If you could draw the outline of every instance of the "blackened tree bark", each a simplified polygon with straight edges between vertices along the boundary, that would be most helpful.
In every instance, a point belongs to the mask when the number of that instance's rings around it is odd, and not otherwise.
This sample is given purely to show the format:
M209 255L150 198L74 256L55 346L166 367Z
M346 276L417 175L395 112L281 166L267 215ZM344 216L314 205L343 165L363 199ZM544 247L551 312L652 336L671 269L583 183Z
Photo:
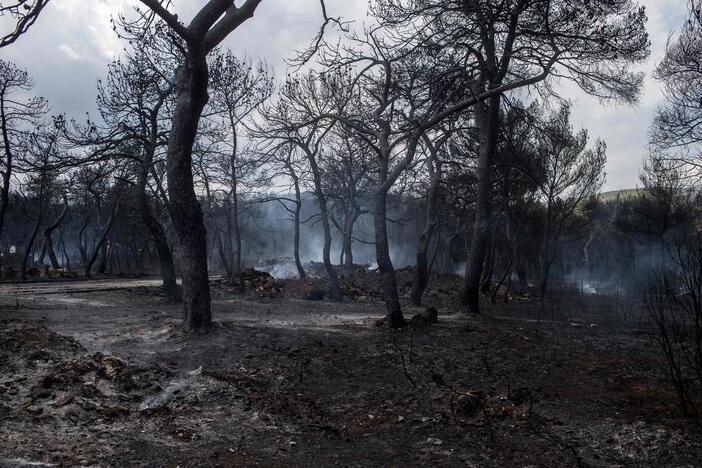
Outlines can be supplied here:
M10 0L12 1L0 3L0 18L5 17L9 17L9 23L13 25L12 30L8 32L0 34L0 48L5 47L15 42L19 37L27 32L39 17L40 14L49 2L49 0L34 0L29 2L26 0Z
M103 227L91 254L86 265L85 264L84 276L88 278L92 277L92 268L104 246L108 234L111 228L119 208L119 204L115 203L112 211L106 223ZM107 252L104 253L105 263L106 263Z
M184 326L187 332L208 332L211 326L210 294L207 257L207 238L202 209L195 194L192 167L192 152L202 112L208 100L209 71L206 59L207 54L247 19L252 17L261 0L247 0L241 7L237 7L233 0L210 0L195 16L187 27L158 0L139 0L166 22L172 30L184 40L187 48L182 65L176 70L175 95L176 100L168 145L166 171L169 190L169 205L171 218L181 246L181 264L183 284Z
M377 190L374 196L375 207L374 212L375 241L376 247L376 260L378 264L378 270L383 279L383 290L386 306L386 324L392 328L398 328L403 326L405 322L399 299L396 274L389 252L389 246L387 230L387 191L383 190Z
M42 98L24 100L16 95L32 90L33 81L26 71L19 69L12 63L0 60L0 131L2 139L0 147L0 163L2 167L0 171L2 182L0 189L0 235L3 231L5 218L9 203L9 197L15 162L15 150L27 141L30 132L24 131L26 126L36 123L47 111L47 102ZM5 7L0 6L0 11Z
M229 247L232 251L230 254L232 265L233 273L237 274L241 272L242 264L242 238L239 217L238 182L236 163L236 157L232 155L232 166L231 170L232 174L232 185L230 199L230 212L229 216L231 221L231 231L232 237L229 243ZM233 250L232 248L233 241Z
M28 260L33 251L35 241L39 231L41 224L43 220L43 215L41 207L40 207L36 223L33 231L25 246L21 267L20 276L22 280L27 280L27 266Z
M295 193L295 201L293 211L294 234L293 249L294 260L300 279L306 279L307 275L302 264L300 256L300 230L302 202L299 177L291 164L288 162L286 166L293 182L293 185Z
M386 305L386 325L392 328L398 328L404 326L406 322L400 305L396 274L389 252L389 243L387 231L387 194L400 175L412 161L416 152L419 137L417 133L408 139L405 157L390 172L389 165L391 157L391 146L389 142L389 127L384 126L384 130L378 131L379 143L378 185L374 194L374 217L376 258L379 273L383 276L383 289Z
M160 271L163 283L163 289L167 299L178 303L181 299L180 289L176 281L176 273L174 265L172 253L169 246L165 231L160 221L154 216L150 202L150 198L146 191L146 184L151 163L150 161L143 161L137 180L137 203L140 216L152 236L155 245L160 267Z
M436 145L427 138L424 138L429 154L429 158L426 164L429 175L429 184L426 195L425 202L425 218L424 227L419 239L417 249L415 275L410 294L410 299L413 305L421 305L423 294L429 282L429 274L430 276L428 254L429 248L434 232L438 224L438 199L439 191L442 175L442 163L439 158L438 151L442 142L437 142Z
M331 261L331 246L332 240L330 220L327 199L322 183L322 173L317 160L317 155L318 151L311 151L307 145L300 148L305 152L312 172L314 187L314 192L318 202L324 237L323 254L323 262L330 284L330 294L333 301L342 301L342 292L338 276Z
M167 178L169 190L170 214L181 245L181 264L183 280L184 325L188 332L207 332L211 326L210 295L207 258L207 236L201 207L194 190L192 167L192 149L197 132L198 123L203 109L208 99L207 90L208 73L204 50L194 50L191 49L187 55L185 64L178 69L176 77L176 102L168 148L167 165Z
M43 230L43 243L42 252L39 259L40 263L43 263L45 255L48 254L52 268L57 269L61 268L53 246L53 242L51 236L53 232L61 223L65 218L69 209L68 200L65 194L63 198L64 204L62 210L56 219L48 226Z
M478 129L479 145L479 152L477 166L476 208L472 235L466 246L469 255L466 264L463 284L460 296L460 305L476 315L480 313L479 299L483 264L486 253L492 221L492 165L497 143L499 128L499 117L500 95L490 97L486 102L478 104L474 107L475 121Z

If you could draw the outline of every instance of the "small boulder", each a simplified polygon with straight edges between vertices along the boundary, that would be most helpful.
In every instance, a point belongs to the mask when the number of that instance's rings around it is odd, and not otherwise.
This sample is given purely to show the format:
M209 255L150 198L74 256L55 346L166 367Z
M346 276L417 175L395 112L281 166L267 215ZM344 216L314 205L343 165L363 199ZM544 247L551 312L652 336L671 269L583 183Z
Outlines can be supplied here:
M422 323L427 324L433 324L438 323L438 310L434 307L426 307L425 310L419 313L415 314L412 318L413 321Z

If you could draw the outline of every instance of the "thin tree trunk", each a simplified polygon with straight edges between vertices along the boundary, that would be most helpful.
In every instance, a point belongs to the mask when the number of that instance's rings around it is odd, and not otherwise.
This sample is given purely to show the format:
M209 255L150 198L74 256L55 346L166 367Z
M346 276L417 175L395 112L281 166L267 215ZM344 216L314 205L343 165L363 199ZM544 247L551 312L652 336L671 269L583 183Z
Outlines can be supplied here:
M107 222L103 228L101 233L90 257L85 267L84 277L91 278L92 273L91 272L93 265L97 259L100 252L102 250L108 234L118 211L119 204L116 203ZM106 264L106 258L105 261Z
M404 318L399 300L396 274L389 253L389 244L387 230L387 193L382 186L380 189L376 190L375 197L374 223L375 227L376 260L378 264L378 270L383 279L383 291L385 299L387 312L386 319L386 324L392 328L397 328L401 327L406 323Z
M312 171L316 197L318 201L324 236L323 255L323 262L330 284L331 299L334 301L342 301L342 293L338 277L334 268L331 262L330 253L332 240L330 223L326 197L323 191L321 172L313 154L306 152Z
M430 178L430 184L427 191L425 207L425 221L424 228L419 238L417 249L415 275L411 290L410 297L412 304L417 305L421 305L423 295L429 282L428 252L432 237L437 225L437 210L439 186L441 178L441 166L439 162L435 165L435 156L428 163Z
M232 155L232 177L231 200L231 209L230 213L232 225L232 232L234 244L232 264L234 274L237 274L241 272L242 246L241 231L239 221L238 186L238 181L235 163L236 158Z
M479 298L483 265L489 237L492 214L491 210L492 188L492 163L496 149L499 126L499 113L500 95L489 98L487 102L475 105L475 119L479 134L479 150L477 174L478 178L475 215L473 227L473 234L470 239L470 244L466 246L469 254L465 269L464 280L460 296L460 305L476 315L480 313Z
M26 281L27 277L27 262L29 258L33 253L34 244L40 227L42 222L42 218L41 207L40 210L35 227L25 247L21 267L21 279Z
M295 192L294 226L293 254L296 267L300 279L306 279L307 275L303 267L300 257L300 218L302 206L302 200L299 183L299 178L290 167L289 170L293 180Z
M3 143L5 155L5 161L3 161L4 170L2 172L2 188L0 192L0 235L2 235L6 213L9 203L9 196L13 165L13 149L10 140L6 111L6 92L4 88L0 94L0 124L2 132ZM0 263L3 257L0 256Z
M227 197L225 202L226 204L225 211L226 231L226 235L223 241L223 248L225 255L228 260L230 265L234 266L236 262L234 250L232 246L234 239L233 229L232 222L232 206L231 197ZM237 274L235 271L233 274Z
M151 208L146 190L147 179L150 169L151 161L145 161L138 178L137 183L137 202L140 216L150 233L154 241L159 262L161 276L163 282L162 287L167 300L175 302L180 302L181 298L181 292L176 280L176 274L171 250L169 246L165 231L160 221L156 219ZM143 260L142 262L142 272L143 270Z
M71 261L67 251L65 242L65 238L62 232L61 239L62 252L64 263L64 268L67 272L71 271Z
M232 269L224 244L223 240L215 219L212 215L210 218L212 223L213 235L216 249L221 262L224 268L227 277L231 277L235 274Z

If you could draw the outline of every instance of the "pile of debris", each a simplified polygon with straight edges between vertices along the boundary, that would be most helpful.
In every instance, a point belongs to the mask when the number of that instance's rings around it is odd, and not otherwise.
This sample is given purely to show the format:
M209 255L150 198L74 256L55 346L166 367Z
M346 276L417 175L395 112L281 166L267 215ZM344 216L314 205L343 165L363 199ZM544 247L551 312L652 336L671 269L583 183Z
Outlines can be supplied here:
M73 338L61 336L34 322L27 320L0 320L0 360L1 366L0 373L12 373L31 370L50 365L75 356L86 350Z
M365 271L354 271L343 276L342 280L345 298L355 301L370 301L383 299L381 280L381 276L376 273Z
M55 416L69 420L98 419L111 419L136 411L144 400L159 394L164 389L159 382L164 382L173 374L168 369L151 365L140 365L128 363L115 357L97 353L90 356L82 356L59 364L50 369L29 388L29 393L22 406L25 412L36 417L44 417Z
M260 297L275 297L279 296L283 289L282 285L269 273L251 268L247 268L226 281L228 285L233 286L234 291L241 294L247 291L253 292Z
M159 365L128 362L113 356L96 353L91 355L74 339L62 336L38 324L24 320L0 320L0 414L5 418L31 418L37 421L57 419L72 422L99 420L111 420L121 416L160 408L176 400L175 394L182 400L193 392L183 392L182 378L176 378L175 371ZM171 390L176 384L180 385L177 390Z

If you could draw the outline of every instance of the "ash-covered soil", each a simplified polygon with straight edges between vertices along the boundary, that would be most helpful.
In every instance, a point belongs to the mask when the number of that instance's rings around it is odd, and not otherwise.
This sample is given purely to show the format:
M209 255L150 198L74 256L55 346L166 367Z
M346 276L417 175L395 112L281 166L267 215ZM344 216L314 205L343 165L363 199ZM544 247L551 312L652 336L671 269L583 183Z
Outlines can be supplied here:
M180 330L180 307L166 304L155 289L138 287L109 291L63 288L41 294L42 284L20 293L0 289L0 466L418 466L698 466L702 457L702 433L678 414L674 392L668 381L665 363L636 304L620 297L584 296L569 291L544 305L525 296L487 306L485 316L466 316L452 311L450 298L460 281L443 276L432 283L427 302L440 308L438 325L415 324L395 332L373 325L384 314L371 272L352 276L357 292L348 294L344 303L304 300L310 290L323 289L322 283L286 282L258 290L220 282L213 285L215 328L209 336L186 336ZM406 316L418 310L407 307Z

